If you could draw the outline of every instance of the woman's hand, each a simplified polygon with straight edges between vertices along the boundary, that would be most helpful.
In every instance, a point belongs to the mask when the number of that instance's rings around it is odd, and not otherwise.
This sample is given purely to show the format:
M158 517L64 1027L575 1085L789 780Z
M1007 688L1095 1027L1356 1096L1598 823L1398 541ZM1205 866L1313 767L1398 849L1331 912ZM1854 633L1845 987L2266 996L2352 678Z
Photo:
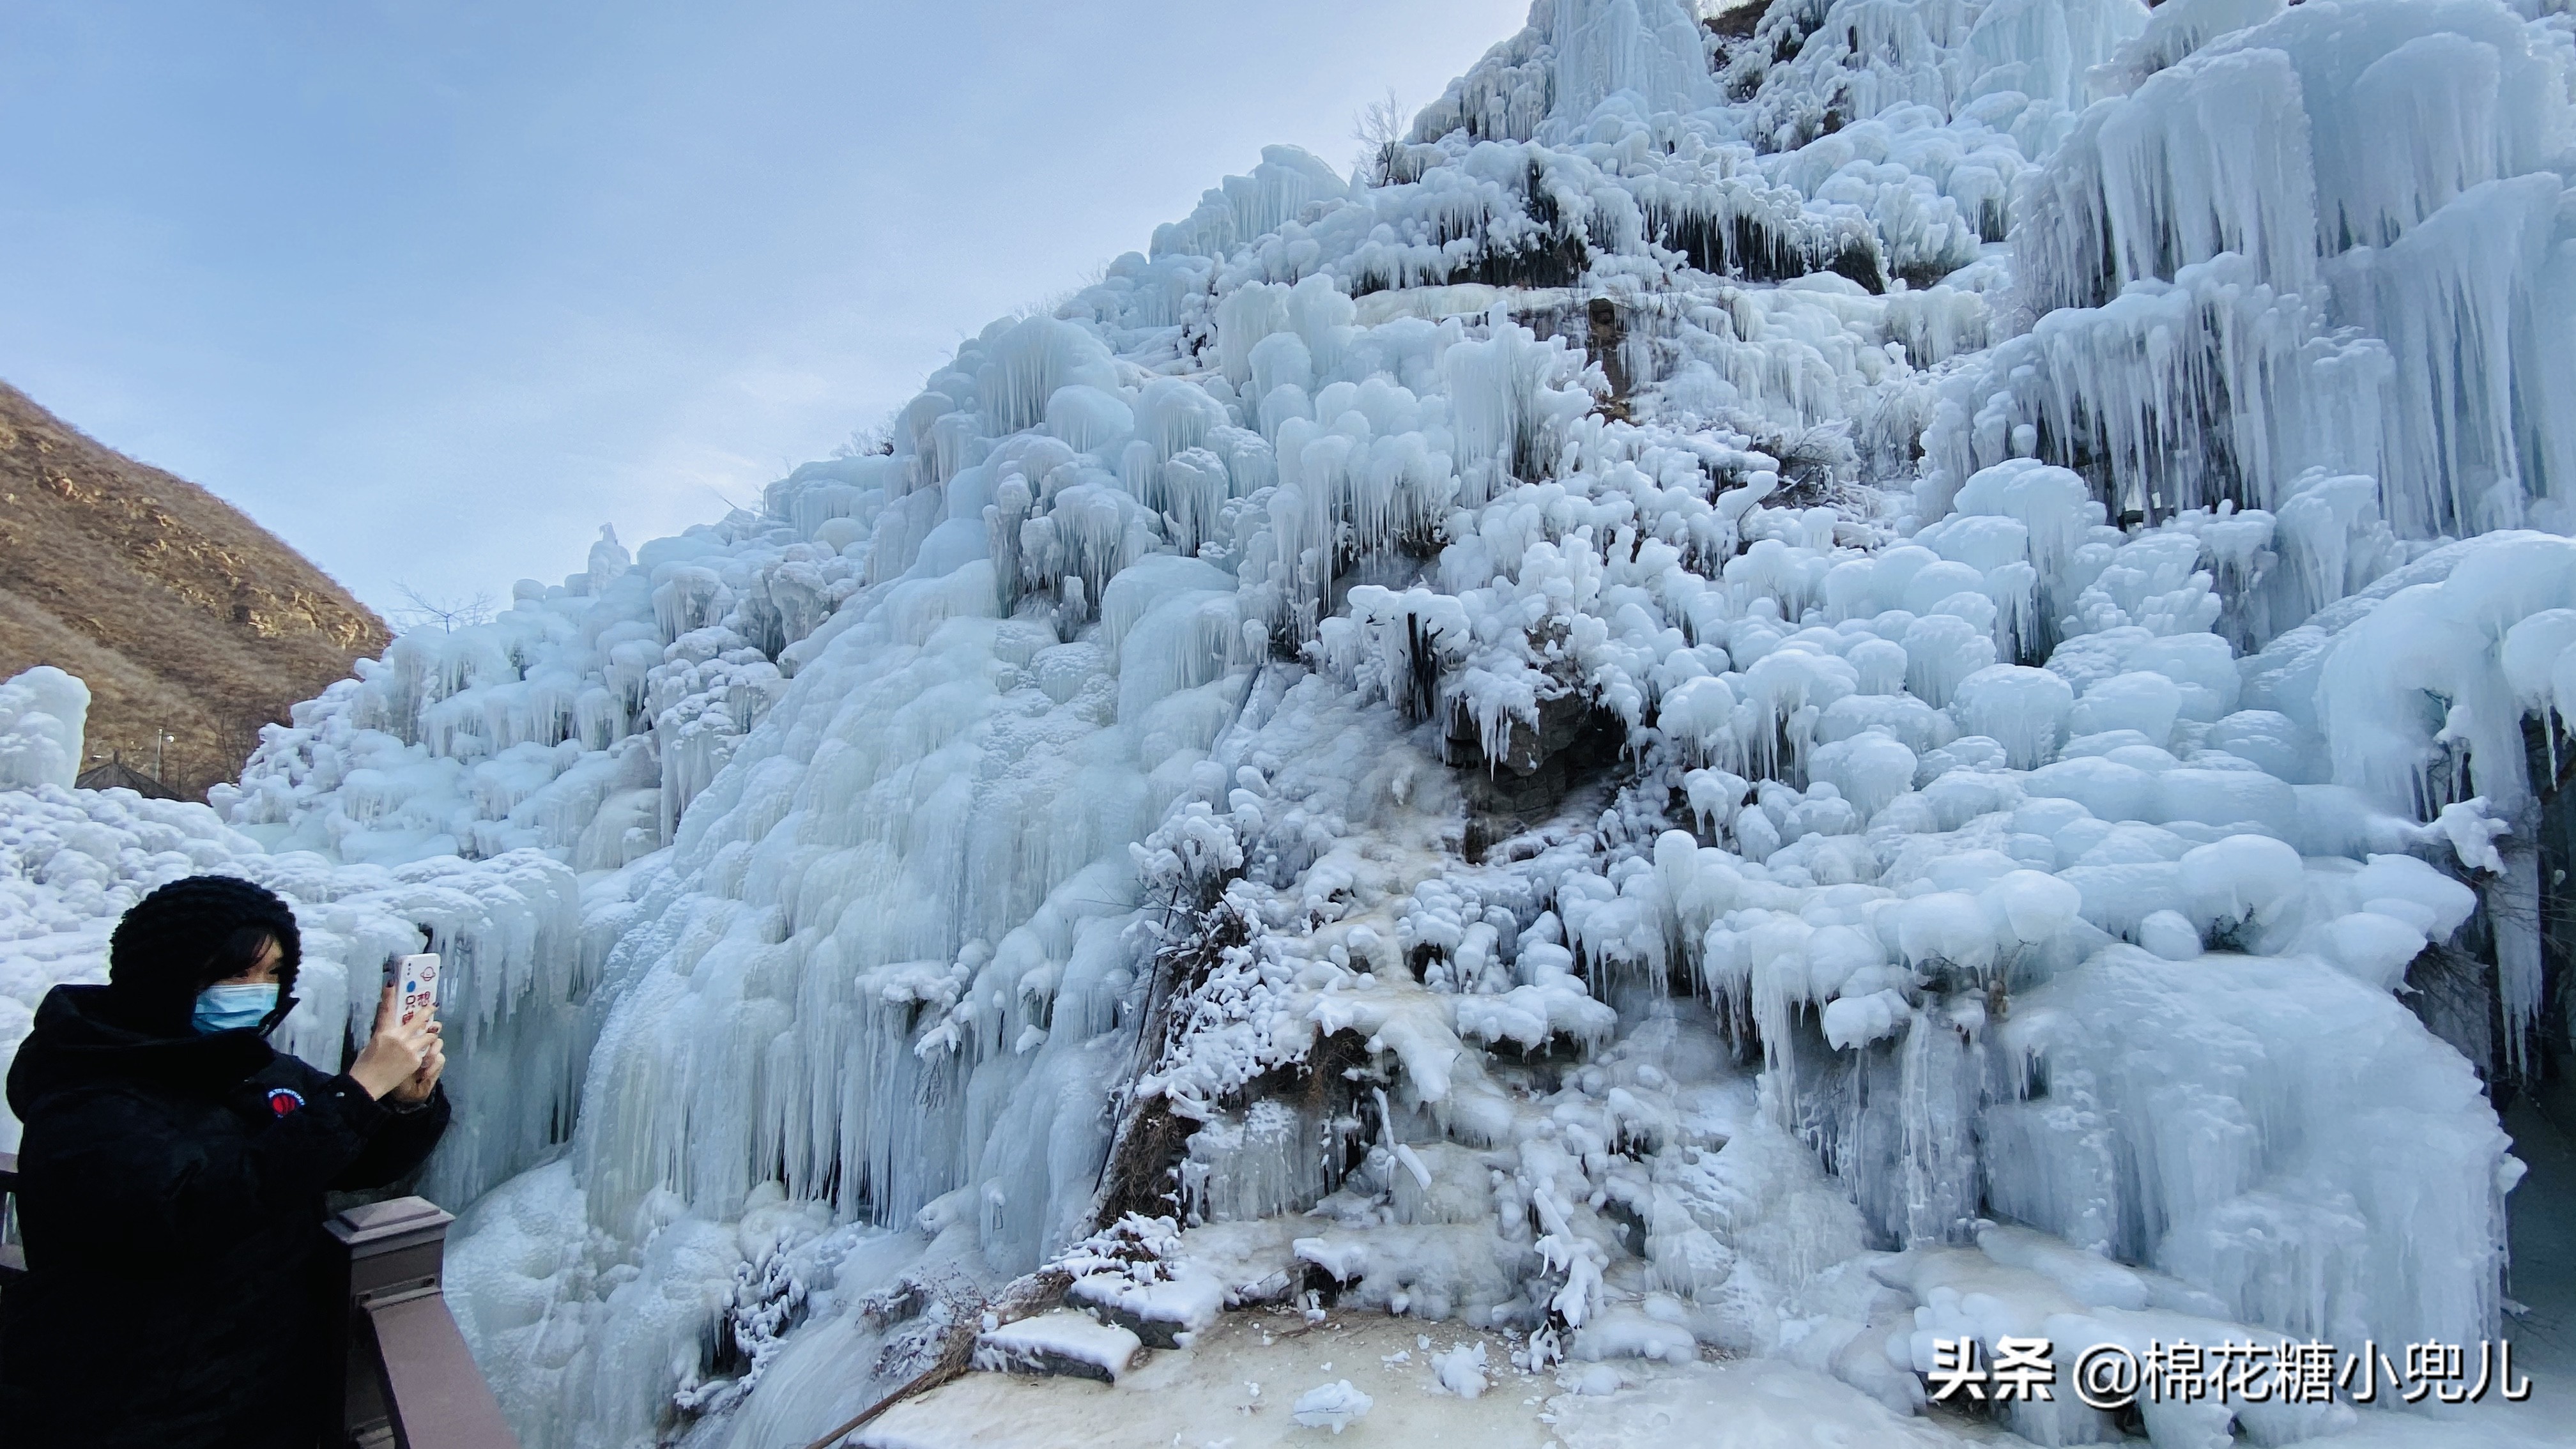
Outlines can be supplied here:
M439 1024L427 1015L407 1025L398 1020L395 987L384 987L371 1038L348 1070L348 1074L371 1098L382 1099L390 1094L396 1102L405 1104L426 1100L444 1066Z
M444 1054L441 1024L434 1019L426 1025L430 1037L420 1067L388 1096L391 1101L407 1106L425 1103L435 1088L444 1067Z

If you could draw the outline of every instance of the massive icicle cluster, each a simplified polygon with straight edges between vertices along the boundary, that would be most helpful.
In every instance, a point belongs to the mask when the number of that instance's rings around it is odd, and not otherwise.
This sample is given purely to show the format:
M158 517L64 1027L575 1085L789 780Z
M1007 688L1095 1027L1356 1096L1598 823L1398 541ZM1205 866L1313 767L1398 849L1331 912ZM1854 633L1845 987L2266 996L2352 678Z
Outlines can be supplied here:
M801 1443L906 1376L984 1286L1074 1248L1075 1298L1168 1338L1232 1303L1330 1288L1342 1303L1508 1330L1521 1360L1775 1353L1910 1413L1937 1335L2480 1340L2497 1329L2513 1161L2481 1081L2537 1074L2551 980L2542 841L2576 711L2576 219L2568 197L2576 26L2536 0L1788 0L1701 20L1674 0L1544 0L1357 182L1281 147L1053 312L989 326L893 418L890 450L807 465L725 520L627 553L613 537L488 626L410 636L277 729L210 813L61 791L42 728L0 738L10 780L7 998L96 969L105 921L140 887L186 868L240 869L294 895L331 963L294 1044L326 1055L354 971L427 937L465 959L464 1124L433 1181L466 1215L450 1295L531 1444ZM2111 1422L2069 1401L2009 1411L2041 1443L2089 1442ZM2276 1409L2235 1425L2269 1444L2347 1428L2349 1411ZM2205 1404L2147 1415L2157 1444L2207 1444L2229 1415Z

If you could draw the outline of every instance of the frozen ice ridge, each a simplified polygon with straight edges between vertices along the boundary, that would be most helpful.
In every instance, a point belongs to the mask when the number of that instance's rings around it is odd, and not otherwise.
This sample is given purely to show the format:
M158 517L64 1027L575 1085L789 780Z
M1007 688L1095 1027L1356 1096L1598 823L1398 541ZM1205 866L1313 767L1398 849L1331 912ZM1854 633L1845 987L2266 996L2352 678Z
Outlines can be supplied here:
M1277 147L1053 312L986 327L893 418L888 451L806 464L727 517L629 551L611 534L488 626L406 637L274 730L214 811L64 790L47 682L0 700L0 1045L49 983L98 971L105 922L151 880L193 867L242 870L287 892L343 971L434 938L472 1001L434 1193L463 1211L448 1293L530 1446L803 1446L980 1335L995 1362L1090 1364L1131 1392L1167 1353L1219 1358L1231 1308L1439 1320L1400 1370L1294 1363L1206 1412L1392 1434L1429 1394L1449 1413L1512 1413L1537 1384L1567 1442L1639 1442L1717 1411L1892 1444L1950 1441L1922 1408L1945 1342L2467 1344L2504 1335L2513 1157L2493 1103L2565 1071L2569 732L2576 723L2576 23L2555 0L1975 0L1543 0L1360 178ZM2442 1421L2396 1404L2165 1405L2124 1421L2065 1395L1984 1407L2026 1441L2510 1443L2552 1416L2494 1402ZM352 1003L327 996L293 1040L322 1053Z

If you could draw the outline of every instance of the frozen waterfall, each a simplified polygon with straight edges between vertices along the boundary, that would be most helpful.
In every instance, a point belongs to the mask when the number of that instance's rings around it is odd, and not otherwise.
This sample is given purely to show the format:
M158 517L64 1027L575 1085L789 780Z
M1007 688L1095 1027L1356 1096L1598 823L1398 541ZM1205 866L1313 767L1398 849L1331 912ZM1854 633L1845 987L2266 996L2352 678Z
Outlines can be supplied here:
M1283 146L1049 314L986 327L894 415L889 450L806 464L727 517L629 551L611 535L487 626L410 636L277 726L213 810L69 791L48 759L47 681L1 688L0 895L0 1050L48 984L100 971L106 922L152 882L195 868L240 870L297 901L314 990L291 1044L326 1058L351 1011L347 973L426 939L458 960L457 1129L426 1189L464 1213L448 1295L530 1446L800 1445L929 1365L944 1325L1050 1262L1091 1310L1178 1343L1230 1306L1316 1299L1508 1335L1517 1366L1774 1357L1851 1404L1918 1413L1938 1338L2479 1343L2508 1334L2507 1202L2523 1172L2495 1104L2566 1082L2576 670L2576 19L2548 0L1782 0L1750 10L1654 0L1536 0L1529 20L1426 109L1375 186ZM2126 1426L2162 1446L2333 1439L2407 1410L2161 1408ZM2121 1420L2065 1399L1993 1407L2003 1427L2044 1445L2117 1438Z

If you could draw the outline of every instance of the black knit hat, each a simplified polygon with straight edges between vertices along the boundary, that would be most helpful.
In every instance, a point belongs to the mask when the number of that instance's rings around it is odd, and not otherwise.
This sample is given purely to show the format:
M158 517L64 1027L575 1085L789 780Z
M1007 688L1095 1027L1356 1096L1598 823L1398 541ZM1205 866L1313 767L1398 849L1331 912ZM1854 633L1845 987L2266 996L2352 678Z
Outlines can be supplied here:
M263 1025L272 1028L291 1006L294 981L300 958L300 938L292 910L284 900L256 883L230 876L198 875L171 882L151 892L127 912L116 927L111 941L109 994L116 1011L130 1026L159 1036L189 1034L194 1002L199 992L237 970L218 957L235 932L247 926L265 930L280 946L279 1007Z

